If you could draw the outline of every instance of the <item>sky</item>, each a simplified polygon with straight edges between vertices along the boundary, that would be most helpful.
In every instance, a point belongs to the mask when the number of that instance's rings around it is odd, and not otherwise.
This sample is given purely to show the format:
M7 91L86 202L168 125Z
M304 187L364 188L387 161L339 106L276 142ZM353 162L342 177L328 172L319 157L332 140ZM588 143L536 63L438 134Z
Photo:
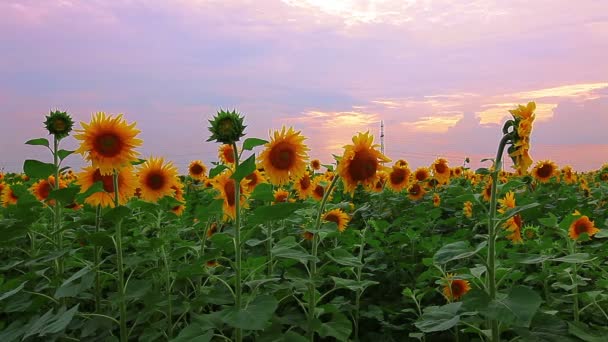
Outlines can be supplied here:
M454 167L469 157L473 167L481 166L480 160L494 156L509 109L536 100L537 117L532 135L532 156L536 161L550 159L562 166L568 164L580 171L596 169L608 161L608 1L589 0L459 0L29 0L0 0L0 155L0 170L21 172L24 159L52 160L46 149L23 144L26 140L45 136L43 117L56 108L70 112L77 123L90 121L93 112L123 113L128 122L136 122L144 142L140 157L161 156L173 161L183 173L191 160L201 159L206 163L217 160L217 144L208 141L208 121L220 108L235 109L245 115L247 137L269 138L269 132L289 125L305 134L310 156L329 164L357 132L371 131L379 144L380 121L385 125L385 152L390 159L406 159L412 167L427 166L437 157L446 157ZM83 165L81 156L69 156L66 163L77 168ZM71 137L62 142L62 148L77 148L77 142Z

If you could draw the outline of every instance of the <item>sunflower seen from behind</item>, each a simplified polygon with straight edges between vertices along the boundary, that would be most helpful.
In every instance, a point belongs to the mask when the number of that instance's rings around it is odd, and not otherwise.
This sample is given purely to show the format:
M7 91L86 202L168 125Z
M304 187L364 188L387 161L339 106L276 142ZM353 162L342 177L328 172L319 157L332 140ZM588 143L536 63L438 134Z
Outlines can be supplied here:
M99 168L102 175L112 174L113 170L129 165L133 161L137 160L138 153L134 150L141 145L142 141L136 137L140 131L135 128L135 123L128 124L121 114L114 116L107 116L102 111L94 115L90 123L81 123L82 127L74 137L82 142L76 152L82 154L86 160L90 161L93 167Z
M163 158L150 157L146 162L141 165L138 171L137 176L141 190L141 199L151 202L156 202L165 196L175 196L175 191L173 187L179 186L178 171L172 162L165 162Z
M306 171L307 162L308 158L307 154L308 148L303 142L306 138L299 132L290 127L287 131L284 126L281 131L275 131L271 137L271 141L265 144L265 148L259 156L259 161L265 170L266 176L272 185L281 186L288 183L290 179L298 179L303 176Z
M373 143L373 136L368 132L364 133L359 133L351 139L354 144L344 146L344 153L338 165L337 172L342 178L345 192L353 194L356 188L360 184L365 188L370 190L376 187L379 176L377 172L386 168L381 164L391 160L376 149L379 145Z

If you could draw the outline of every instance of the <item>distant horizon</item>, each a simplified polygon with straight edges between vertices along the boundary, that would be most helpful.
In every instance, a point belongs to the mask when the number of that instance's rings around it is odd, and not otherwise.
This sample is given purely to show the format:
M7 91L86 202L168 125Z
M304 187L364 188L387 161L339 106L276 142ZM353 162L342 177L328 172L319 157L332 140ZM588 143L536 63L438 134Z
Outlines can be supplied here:
M608 3L593 1L526 1L370 0L260 0L255 2L231 0L157 0L139 1L63 0L43 2L32 0L7 0L0 3L0 43L5 47L0 64L0 116L5 124L0 127L0 168L8 172L21 172L24 159L50 160L45 148L23 145L29 139L47 136L42 124L51 109L68 110L78 127L96 112L123 113L127 122L136 122L144 142L140 157L160 156L173 161L183 174L191 160L202 160L209 167L217 158L217 143L205 142L208 137L207 122L220 108L235 109L244 114L247 136L269 140L268 131L292 126L306 136L311 158L330 164L357 132L370 131L379 145L380 120L385 122L386 155L394 161L405 158L412 168L429 165L438 157L446 157L456 167L469 156L472 168L490 165L479 160L494 157L504 121L509 117L508 110L533 100L537 103L536 119L531 142L534 162L550 159L560 166L570 165L577 171L597 170L608 161L608 144L605 133L608 117ZM77 172L85 164L78 155L64 161ZM76 149L76 140L68 137L63 148Z

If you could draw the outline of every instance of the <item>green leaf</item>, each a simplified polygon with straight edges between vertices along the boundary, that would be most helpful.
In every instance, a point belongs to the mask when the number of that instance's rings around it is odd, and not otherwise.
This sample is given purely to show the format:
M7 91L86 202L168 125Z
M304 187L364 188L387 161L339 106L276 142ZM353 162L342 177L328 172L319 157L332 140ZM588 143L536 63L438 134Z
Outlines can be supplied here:
M77 187L67 187L69 188L64 188L52 190L49 194L48 199L55 199L62 203L66 204L70 204L74 202L76 197L81 188Z
M272 189L272 185L267 183L262 183L258 185L257 185L254 190L250 197L252 199L264 201L273 201L274 197Z
M293 259L297 260L301 262L305 262L309 260L314 260L315 258L296 242L294 236L289 236L284 238L275 244L270 252L275 256L281 258Z
M323 322L321 326L319 327L318 332L321 337L333 337L340 341L347 341L351 333L352 328L352 324L350 320L342 313L337 312L332 314L331 320L327 322Z
M62 150L57 151L57 154L61 161L67 157L75 152L76 151L68 150L60 149Z
M465 241L459 241L457 242L451 243L444 246L438 251L437 251L433 257L434 263L439 264L445 264L450 261L466 258L474 255L477 253L487 245L487 242L485 241L479 244L475 249L471 249L469 243Z
M48 176L53 175L56 169L54 165L50 163L46 163L35 160L31 160L27 159L29 160L25 160L23 167L24 173L31 178L39 179L48 178Z
M90 187L85 191L82 193L78 194L76 198L74 199L79 203L81 203L87 198L95 193L100 192L104 192L104 188L103 183L102 181L97 181Z
M267 141L262 139L254 138L247 138L243 143L243 150L251 150L255 147L263 145L269 142Z
M359 259L354 256L347 251L343 249L339 248L334 250L330 252L326 252L326 254L330 259L338 264L345 266L359 267L363 265L359 260Z
M234 179L237 183L255 171L256 167L255 160L255 155L252 154L251 156L241 163L239 165L236 170L232 175L231 178Z
M352 291L363 291L370 286L374 285L379 284L379 282L367 280L358 281L353 279L347 279L331 276L335 283L337 287L342 288L346 288Z
M575 253L563 257L551 259L549 260L553 261L571 263L586 263L588 262L596 259L596 257L590 258L589 254L587 253Z
M538 203L534 202L526 205L517 207L509 210L504 213L501 218L502 221L506 220L525 210L536 207L540 205L540 203Z
M455 326L460 320L459 310L463 303L461 302L447 304L440 307L436 306L430 306L425 309L423 314L418 321L413 324L423 332L428 333L448 330Z
M269 206L261 206L255 209L252 214L248 221L251 224L255 225L267 222L285 219L291 216L293 212L308 206L304 203L291 203L287 202L285 203L280 203Z
M74 281L80 278L91 271L91 269L87 266L86 266L74 274L69 278L62 283L61 287L63 287L68 285Z
M211 169L209 173L209 177L210 179L213 178L221 173L228 168L226 165L221 164Z
M488 316L508 325L523 327L529 327L532 319L538 310L542 301L541 297L538 293L527 287L521 286L514 286L505 299L497 299L489 304L488 309Z
M120 206L110 209L104 216L104 220L108 220L113 222L117 222L131 215L132 212L131 209L125 206Z
M209 331L209 328L206 329L198 324L197 322L193 322L193 323L187 326L186 328L182 329L177 337L171 340L173 342L210 342L213 336L213 331Z
M0 300L3 300L17 293L22 290L28 281L25 281L15 288L0 295Z
M262 330L267 326L268 322L272 317L278 305L278 301L273 296L267 295L262 295L257 297L243 310L237 310L236 308L232 307L222 311L222 318L225 323L232 327L239 328L246 330Z
M608 229L601 229L599 232L594 235L594 238L608 238Z
M46 326L40 331L39 336L43 336L47 334L55 334L60 332L64 330L72 320L75 315L78 311L79 304L76 305L69 310L62 313L56 317L54 322Z
M31 139L24 143L26 144L31 145L37 145L49 147L50 146L49 141L45 138L39 138L35 139Z
M595 333L589 327L582 323L578 322L568 322L568 329L571 334L577 337L586 342L605 342L606 340L605 331L604 334L600 333Z
M540 218L538 219L539 223L547 227L551 227L549 228L556 227L558 224L558 220L556 216L553 213L549 213L549 217L547 218Z

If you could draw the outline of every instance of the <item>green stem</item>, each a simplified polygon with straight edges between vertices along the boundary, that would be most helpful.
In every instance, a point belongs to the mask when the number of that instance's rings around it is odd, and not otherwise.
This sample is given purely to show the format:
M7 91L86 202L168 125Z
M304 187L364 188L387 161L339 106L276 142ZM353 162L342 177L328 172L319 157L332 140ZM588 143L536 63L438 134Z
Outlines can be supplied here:
M315 284L317 271L317 259L319 240L319 235L318 231L321 224L321 220L327 200L329 199L330 194L340 176L336 175L331 183L325 192L319 207L314 227L312 245L312 259L310 263L309 283L308 319L308 333L309 341L314 342L314 325L316 302L316 288Z
M361 266L357 266L357 272L356 277L358 282L361 283L363 264L363 253L365 245L365 236L367 228L367 224L366 226L361 232L361 240L360 242L358 258ZM356 299L355 308L355 315L354 320L355 320L354 324L355 330L354 335L355 341L359 341L359 330L360 308L360 299L362 295L361 289L357 289L356 294L355 301Z
M572 277L573 289L572 288L573 296L573 314L574 322L580 322L580 307L579 300L578 277L578 265L575 263L573 263L573 273ZM576 253L576 242L571 243L571 254Z
M272 246L272 237L273 231L271 222L270 221L267 225L267 240L266 245L267 249L268 267L268 276L272 278L273 271L273 267Z
M171 290L172 290L170 274L170 261L167 255L165 248L163 243L161 246L161 252L165 269L165 281L167 300L168 304L167 313L167 317L168 329L167 333L169 339L172 339L173 335L172 307ZM157 218L157 226L159 230L159 236L163 232L160 232L162 223L162 211L159 211ZM163 239L163 241L169 241L169 239Z
M94 257L95 279L95 311L96 313L100 312L101 298L101 292L100 269L100 246L95 243L94 248ZM96 206L95 229L95 233L98 234L99 232L101 221L101 205Z
M489 292L490 300L495 300L497 291L496 280L496 238L497 234L495 221L497 208L497 194L498 174L501 167L501 158L507 143L511 140L510 134L506 134L502 138L499 145L496 157L494 161L494 169L491 174L492 180L491 194L490 209L488 219L488 238L487 273L488 277L487 281L487 285ZM495 319L490 320L491 332L491 342L498 342L500 338L498 323L499 322Z
M241 198L240 189L240 182L234 180L235 184L235 234L234 238L235 258L235 306L238 312L242 307L242 298L241 259L242 255L241 254L240 227L240 196ZM237 171L239 164L239 156L237 150L237 145L233 141L232 145L234 154L234 170ZM242 342L242 329L236 327L235 333L237 342Z
M55 199L53 209L53 230L56 234L55 239L56 244L59 251L62 251L63 247L63 239L61 229L61 206L58 200ZM53 152L53 156L55 171L54 175L55 179L54 189L57 190L60 188L59 173L59 158L58 154L59 140L55 135L54 137ZM56 269L59 281L62 275L63 275L64 261L61 255L56 262Z
M125 296L125 285L123 263L122 231L122 219L120 219L116 226L116 237L115 241L117 257L118 287L120 319L119 317L120 327L120 342L126 342L128 338L127 333L126 315L127 315ZM114 202L115 208L119 206L118 172L114 170L113 178L114 194Z

